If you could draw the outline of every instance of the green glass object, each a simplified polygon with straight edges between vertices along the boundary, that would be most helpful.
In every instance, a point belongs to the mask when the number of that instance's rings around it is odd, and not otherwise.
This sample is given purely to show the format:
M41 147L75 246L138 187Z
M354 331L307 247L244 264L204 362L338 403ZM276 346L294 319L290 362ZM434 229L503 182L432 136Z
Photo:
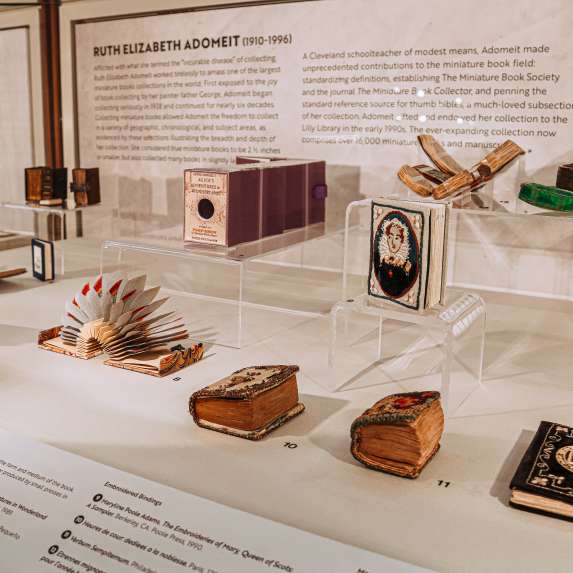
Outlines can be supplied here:
M535 183L526 183L521 185L519 195L519 199L537 207L564 212L573 212L573 191L566 190L556 187L543 185Z

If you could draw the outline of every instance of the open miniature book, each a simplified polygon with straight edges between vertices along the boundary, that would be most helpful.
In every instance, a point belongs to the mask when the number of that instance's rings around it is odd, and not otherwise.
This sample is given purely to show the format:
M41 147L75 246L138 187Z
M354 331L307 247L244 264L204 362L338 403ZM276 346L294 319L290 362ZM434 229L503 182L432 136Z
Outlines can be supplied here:
M168 297L157 298L160 287L145 289L146 275L129 279L118 273L99 276L93 284L86 283L72 299L65 304L65 313L62 325L41 332L38 341L42 348L59 353L84 359L90 359L103 353L109 357L105 364L159 376L182 368L200 359L203 354L203 346L197 343L189 348L178 347L170 348L175 342L188 338L188 332L181 317L172 311L160 313L156 312L167 302Z

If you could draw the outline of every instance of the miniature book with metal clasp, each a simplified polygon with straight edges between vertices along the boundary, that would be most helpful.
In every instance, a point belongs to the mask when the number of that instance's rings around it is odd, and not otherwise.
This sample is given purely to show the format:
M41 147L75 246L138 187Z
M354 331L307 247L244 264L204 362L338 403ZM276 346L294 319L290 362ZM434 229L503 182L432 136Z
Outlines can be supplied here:
M422 311L444 301L447 255L448 206L440 203L375 199L372 203L370 269L368 285L368 293L373 301L387 301L413 310Z
M573 521L573 428L562 424L546 421L542 421L531 443L523 457L510 484L511 492L510 505L520 509Z
M72 182L70 188L74 196L76 206L82 207L97 204L101 202L100 191L100 185L99 168L74 168L72 171Z
M396 394L391 395L377 402L354 421L351 427L351 453L360 462L370 468L408 478L416 478L428 462L437 453L444 426L444 417L440 402L440 393L433 391L425 391Z
M258 440L304 411L304 405L300 403L296 378L298 366L272 365L270 366L256 366L244 368L193 394L189 404L190 413L198 425L209 429L252 440Z
M100 275L93 284L87 283L65 306L64 324L41 332L37 341L40 347L58 353L83 359L90 359L103 353L109 357L105 364L157 376L162 376L201 360L204 349L202 344L194 344L189 348L170 347L174 342L188 338L188 332L181 317L173 311L156 314L158 310L169 298L156 299L160 287L145 289L146 275L130 279L118 273Z

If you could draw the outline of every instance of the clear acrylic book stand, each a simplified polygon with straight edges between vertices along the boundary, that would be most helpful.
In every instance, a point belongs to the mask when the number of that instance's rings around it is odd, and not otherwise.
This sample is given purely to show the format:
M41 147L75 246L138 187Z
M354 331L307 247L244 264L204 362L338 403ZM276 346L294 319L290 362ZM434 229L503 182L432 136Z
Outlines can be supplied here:
M54 241L56 260L56 276L65 274L65 243L68 238L68 223L75 222L75 230L77 237L81 236L81 213L91 212L100 208L100 204L81 207L65 208L61 206L43 206L25 203L6 202L0 203L0 207L15 212L33 214L32 231L24 231L25 233L35 237L39 237ZM55 224L50 218L56 218ZM76 218L73 221L72 215Z
M485 338L486 305L478 295L465 293L454 297L451 303L439 308L420 313L404 310L391 305L373 306L366 295L336 303L331 310L330 323L329 366L336 375L331 377L330 391L342 390L350 386L362 387L387 383L397 383L403 391L424 390L438 385L442 394L444 410L451 416L466 398L481 385Z
M343 235L342 230L324 234L324 225L320 224L230 248L208 248L178 241L155 240L153 244L134 241L110 240L104 242L101 253L101 272L118 271L147 274L149 284L161 285L163 291L169 295L185 318L193 338L206 342L238 348L248 345L327 313L340 295L341 282Z
M351 215L369 216L372 198L350 203L347 208L343 260L342 299L331 308L330 319L329 365L331 369L329 389L334 391L343 389L370 386L385 383L398 383L404 391L428 389L428 384L441 387L444 408L450 416L471 393L481 385L485 340L485 303L478 295L462 291L448 291L445 305L419 313L390 304L373 303L366 294L369 259L369 237L351 235ZM356 275L360 276L358 289L354 279Z

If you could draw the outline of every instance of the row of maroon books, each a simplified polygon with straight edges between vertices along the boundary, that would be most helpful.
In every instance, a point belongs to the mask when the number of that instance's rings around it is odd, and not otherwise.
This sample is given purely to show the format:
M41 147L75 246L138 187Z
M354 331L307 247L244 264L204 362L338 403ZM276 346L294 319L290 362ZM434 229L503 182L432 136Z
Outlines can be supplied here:
M324 161L294 160L265 157L236 157L237 165L230 168L202 168L185 170L184 183L185 205L184 239L203 244L230 246L280 234L287 230L325 222L325 201L327 193L326 178L326 166Z

